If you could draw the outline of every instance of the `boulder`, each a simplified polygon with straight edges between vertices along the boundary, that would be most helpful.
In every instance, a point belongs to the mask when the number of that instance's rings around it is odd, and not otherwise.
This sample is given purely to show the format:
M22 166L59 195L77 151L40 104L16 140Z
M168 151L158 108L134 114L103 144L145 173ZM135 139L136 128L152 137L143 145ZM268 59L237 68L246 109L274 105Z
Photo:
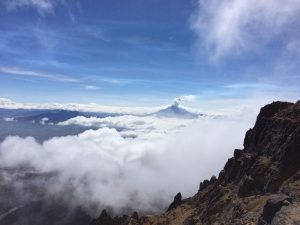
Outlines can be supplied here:
M285 205L289 205L292 201L291 197L288 196L284 194L277 194L269 197L269 198L263 209L263 211L261 216L259 219L258 225L262 225L271 224L272 221L276 213Z

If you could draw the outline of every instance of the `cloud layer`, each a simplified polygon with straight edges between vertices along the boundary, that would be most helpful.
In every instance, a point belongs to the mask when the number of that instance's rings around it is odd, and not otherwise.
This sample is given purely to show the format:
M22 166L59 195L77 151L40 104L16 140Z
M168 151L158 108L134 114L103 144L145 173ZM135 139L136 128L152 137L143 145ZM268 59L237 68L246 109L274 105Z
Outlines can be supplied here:
M41 172L59 172L59 182L49 184L49 192L59 194L63 193L66 187L72 186L73 191L72 200L79 204L88 206L95 203L99 208L93 208L96 210L103 207L111 207L118 212L124 209L139 209L139 211L155 211L160 210L167 206L178 191L182 192L184 196L191 196L197 189L200 181L218 173L223 166L227 158L231 156L234 148L242 147L243 135L252 122L223 119L215 120L208 119L195 123L170 134L149 137L125 138L114 129L102 128L94 131L90 130L76 136L57 137L40 144L32 138L8 137L0 144L0 162L2 166L17 166L28 165Z
M59 125L77 125L90 127L107 128L112 128L118 130L123 137L134 137L145 138L149 139L153 137L159 137L163 136L167 134L176 132L198 120L194 119L172 118L150 116L141 116L123 115L125 116L120 116L100 118L92 117L89 118L81 116L75 117L63 122L59 123Z

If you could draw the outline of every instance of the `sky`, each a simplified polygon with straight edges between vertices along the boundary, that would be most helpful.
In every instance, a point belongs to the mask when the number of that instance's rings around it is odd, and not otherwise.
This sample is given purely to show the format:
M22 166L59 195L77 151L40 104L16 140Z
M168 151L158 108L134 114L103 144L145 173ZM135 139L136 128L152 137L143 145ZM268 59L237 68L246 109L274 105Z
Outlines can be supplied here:
M218 99L243 99L255 96L271 96L274 100L283 99L299 99L300 84L300 2L296 0L225 0L221 1L213 0L98 0L0 0L0 97L12 99L19 102L43 103L48 102L70 102L85 103L94 102L99 104L133 106L155 106L170 103L175 97L185 95L195 96L195 105L207 100Z

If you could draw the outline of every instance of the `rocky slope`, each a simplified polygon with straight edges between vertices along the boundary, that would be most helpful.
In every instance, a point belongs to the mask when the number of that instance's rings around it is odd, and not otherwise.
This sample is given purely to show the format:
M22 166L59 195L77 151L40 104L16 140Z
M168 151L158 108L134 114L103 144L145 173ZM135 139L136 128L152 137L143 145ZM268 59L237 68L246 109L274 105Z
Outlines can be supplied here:
M98 218L92 221L90 225L176 225L233 224L283 225L300 224L300 104L300 100L297 103L277 102L267 105L261 109L254 127L247 132L245 137L243 150L235 149L233 157L229 159L217 178L213 177L200 183L199 190L196 195L190 198L182 200L180 194L176 195L173 202L165 213L158 215L148 215L139 217L136 212L131 216L125 215L121 217L112 217L104 210Z

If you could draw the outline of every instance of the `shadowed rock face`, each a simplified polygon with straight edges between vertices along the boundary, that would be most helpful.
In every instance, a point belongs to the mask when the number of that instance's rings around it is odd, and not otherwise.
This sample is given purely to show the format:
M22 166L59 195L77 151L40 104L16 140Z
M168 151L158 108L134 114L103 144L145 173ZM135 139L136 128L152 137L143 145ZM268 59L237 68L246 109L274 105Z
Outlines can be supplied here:
M256 122L255 126L247 132L244 142L244 150L237 154L233 158L229 159L219 179L219 184L227 184L233 182L239 185L239 193L241 197L257 194L262 194L270 192L277 192L281 184L300 169L300 103L295 104L280 102L275 102L262 108Z
M137 218L123 217L123 220L118 217L112 219L114 225L136 224L153 225L177 225L228 224L236 225L245 224L276 224L299 224L300 218L300 118L300 100L297 103L277 102L267 105L261 109L254 127L247 132L244 141L244 149L235 149L233 157L229 159L217 178L214 177L209 180L201 182L199 190L195 196L184 200L161 215L145 216ZM100 217L94 221L93 225L106 225L105 221Z

